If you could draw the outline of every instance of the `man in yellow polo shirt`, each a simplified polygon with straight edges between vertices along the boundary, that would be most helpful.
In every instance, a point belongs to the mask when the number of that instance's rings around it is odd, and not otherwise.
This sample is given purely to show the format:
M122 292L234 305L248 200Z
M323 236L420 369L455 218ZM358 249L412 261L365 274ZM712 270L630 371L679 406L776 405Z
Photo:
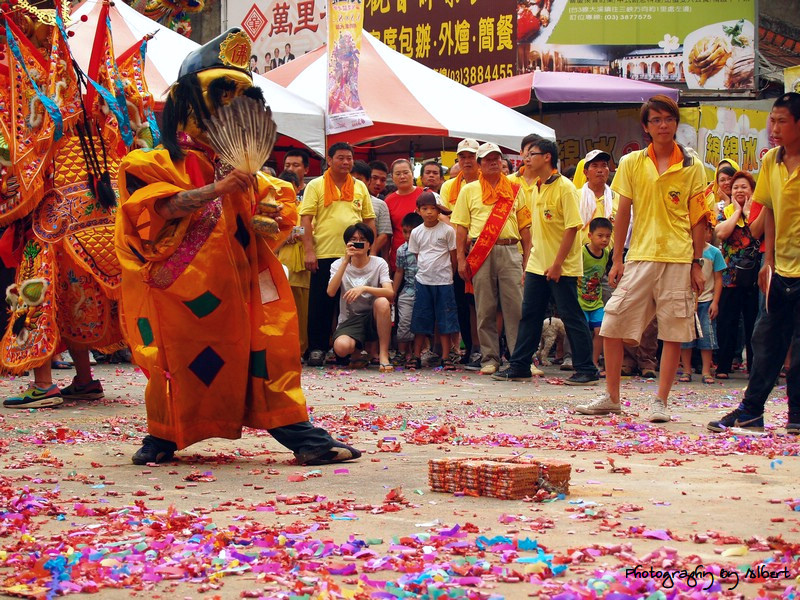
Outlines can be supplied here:
M532 216L533 220L532 243L536 249L527 259L521 320L509 366L492 376L495 380L516 381L531 379L532 358L540 343L543 322L550 298L554 298L560 317L564 323L573 353L573 362L576 372L564 382L570 385L594 385L600 377L592 359L592 336L577 297L577 279L583 275L582 239L577 235L583 224L580 216L577 190L569 179L559 174L557 167L559 152L555 142L538 137L530 143L529 166L538 179L532 200Z
M322 177L318 177L307 184L299 210L303 231L303 243L305 251L305 266L311 273L309 293L308 340L308 355L307 362L308 366L322 366L330 346L334 312L338 302L338 295L331 298L327 293L331 265L335 260L345 255L346 248L343 238L344 229L353 224L363 220L375 233L375 216L368 189L364 183L353 178L350 173L353 166L353 147L349 144L340 141L328 149L329 166Z
M538 140L539 136L535 134L529 134L522 139L521 146L521 150L520 155L523 160L523 164L518 171L508 176L509 181L513 184L519 185L527 200L530 207L535 187L537 177L533 172L530 166L530 158L529 153L532 147L532 144Z
M465 365L465 369L477 371L481 369L481 359L480 346L477 334L474 294L466 292L465 282L458 273L454 273L453 283L461 336L465 349L465 355L460 362ZM479 144L476 140L468 138L460 141L457 147L457 161L450 171L450 178L444 182L439 191L442 203L446 208L453 210L462 187L478 179L479 170L477 156Z
M605 307L605 314L600 333L603 337L606 372L606 394L593 402L575 407L580 414L601 415L620 412L620 382L624 342L637 346L644 330L655 316L658 321L658 334L663 343L658 391L650 403L648 420L655 423L668 422L667 401L678 367L681 343L695 339L694 301L692 291L699 293L704 287L702 268L707 222L711 215L704 198L706 176L702 162L696 154L674 142L680 116L677 104L668 96L656 95L642 105L640 117L644 131L653 141L648 147L625 158L619 166L611 187L620 195L615 231L615 248L623 248L633 208L634 216L630 245L625 264L621 252L615 252L608 282L616 289Z
M486 142L478 147L479 175L478 180L463 186L459 193L450 221L456 228L458 270L462 279L474 287L478 334L482 355L480 373L492 375L500 365L499 333L497 329L497 311L502 306L507 342L512 349L516 342L522 299L521 285L522 265L530 253L530 237L531 215L523 194L501 172L502 155L498 146ZM521 240L524 258L517 252L517 244ZM468 251L470 240L473 247Z
M783 95L774 102L769 118L774 137L779 146L768 151L763 159L758 181L752 200L762 204L765 218L764 264L759 275L759 285L766 296L766 311L758 321L752 337L753 357L748 386L741 404L733 411L718 420L710 422L707 426L710 431L721 432L733 427L762 431L764 405L776 381L788 350L792 347L791 363L787 376L788 408L787 433L800 435L800 247L797 242L800 237L800 101L800 94L792 92Z

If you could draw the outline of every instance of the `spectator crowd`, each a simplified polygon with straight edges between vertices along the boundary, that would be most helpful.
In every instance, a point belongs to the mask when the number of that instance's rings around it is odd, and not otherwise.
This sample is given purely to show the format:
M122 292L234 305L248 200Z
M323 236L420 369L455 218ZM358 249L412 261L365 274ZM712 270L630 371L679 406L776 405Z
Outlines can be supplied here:
M299 150L287 154L282 177L296 184L302 225L279 252L290 274L301 321L305 365L376 366L381 372L419 368L467 369L503 381L523 381L542 374L539 365L557 363L573 373L564 381L568 385L596 385L604 377L606 393L576 410L589 416L621 412L620 377L636 375L660 380L647 409L648 421L669 421L668 397L674 381L691 382L696 374L705 385L729 377L738 369L746 371L751 382L741 407L708 427L716 432L731 427L763 427L763 402L779 376L797 377L789 350L799 324L794 306L800 273L791 237L800 225L787 203L798 199L797 163L800 140L800 95L789 93L777 100L770 116L778 145L764 157L758 182L728 157L720 162L710 184L698 154L674 141L680 117L677 105L669 97L654 96L640 108L641 124L650 144L616 160L605 150L593 149L580 162L572 180L559 171L559 145L554 141L529 134L519 148L522 163L516 170L496 145L465 138L456 147L457 162L448 172L436 161L423 162L416 181L413 162L403 157L391 163L354 161L354 148L343 142L329 147L325 174L304 184L309 157ZM790 395L789 430L800 428L800 404Z

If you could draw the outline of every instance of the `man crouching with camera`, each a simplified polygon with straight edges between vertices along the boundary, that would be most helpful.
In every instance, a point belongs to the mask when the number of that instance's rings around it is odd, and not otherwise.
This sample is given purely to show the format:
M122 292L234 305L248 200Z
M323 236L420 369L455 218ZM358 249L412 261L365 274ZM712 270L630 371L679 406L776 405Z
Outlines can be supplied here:
M333 298L341 288L339 317L333 337L333 348L339 364L346 363L348 355L363 350L366 343L378 340L379 350L379 361L382 372L391 368L388 352L391 335L391 305L394 295L388 264L382 258L368 255L375 235L371 228L362 221L348 227L343 235L346 246L346 256L333 262L327 292Z

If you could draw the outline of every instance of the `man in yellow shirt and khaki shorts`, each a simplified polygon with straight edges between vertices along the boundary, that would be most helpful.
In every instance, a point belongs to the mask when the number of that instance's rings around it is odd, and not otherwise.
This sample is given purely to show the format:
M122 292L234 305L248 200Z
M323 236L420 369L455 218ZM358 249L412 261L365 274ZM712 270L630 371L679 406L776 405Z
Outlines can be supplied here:
M615 229L615 248L623 249L632 211L634 219L630 245L624 264L622 252L616 252L609 276L610 285L616 288L605 308L605 315L600 333L603 337L606 372L606 394L591 403L577 406L577 413L592 415L620 413L620 382L624 343L638 345L644 330L655 316L658 320L659 336L663 343L658 390L649 407L648 421L657 423L668 422L667 401L678 367L681 343L695 340L693 289L697 294L703 289L702 254L705 244L704 236L710 214L704 199L706 176L702 162L696 154L676 143L674 138L679 124L679 108L668 96L659 95L651 98L641 106L640 117L644 131L653 141L646 149L633 152L621 161L611 187L620 196Z

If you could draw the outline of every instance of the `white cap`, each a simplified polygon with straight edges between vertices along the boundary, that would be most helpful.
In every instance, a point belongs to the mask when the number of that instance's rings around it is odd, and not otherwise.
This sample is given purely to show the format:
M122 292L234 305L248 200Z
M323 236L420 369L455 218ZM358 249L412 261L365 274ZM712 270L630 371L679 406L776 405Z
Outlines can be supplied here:
M494 152L496 152L502 155L500 148L496 144L489 142L487 142L480 145L477 154L477 158L481 159Z
M596 149L591 151L585 156L584 161L584 166L588 166L588 164L595 160L604 160L610 163L611 159L611 155L604 151L599 149Z
M462 140L458 145L457 150L457 154L464 151L473 153L477 153L479 148L479 143L473 139L468 138Z

